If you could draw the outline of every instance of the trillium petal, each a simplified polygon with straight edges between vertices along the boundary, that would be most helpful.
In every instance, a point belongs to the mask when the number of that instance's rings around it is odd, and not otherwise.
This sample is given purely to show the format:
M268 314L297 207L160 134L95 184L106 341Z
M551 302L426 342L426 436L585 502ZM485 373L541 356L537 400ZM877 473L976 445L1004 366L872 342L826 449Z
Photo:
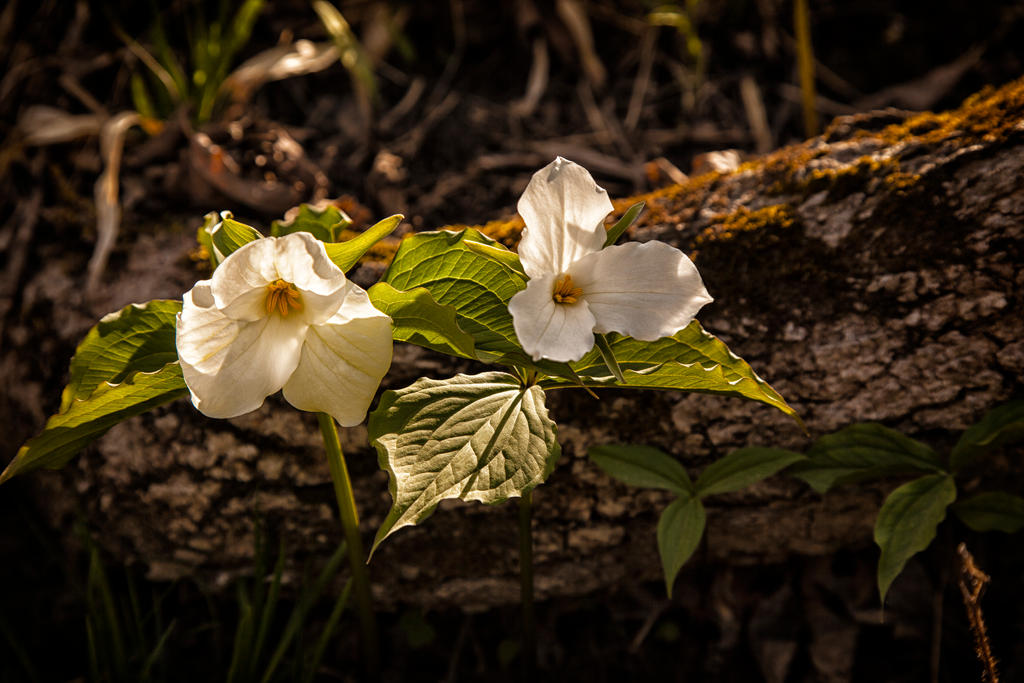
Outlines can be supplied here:
M679 250L662 242L632 243L608 247L577 262L569 271L574 282L583 292L582 298L587 302L596 321L595 331L602 333L615 331L642 341L651 341L673 334L690 323L700 308L713 300L705 288L697 268L689 258Z
M349 283L343 271L329 259L323 243L307 232L298 232L276 239L276 262L279 278L295 285L303 296L303 317L309 325L319 325L331 318L338 310L346 299Z
M212 294L216 307L231 318L242 321L254 321L266 315L264 305L266 286L278 278L275 257L275 238L264 238L254 240L239 248L223 261L215 271L210 281Z
M323 244L309 233L299 232L278 238L270 237L255 240L238 249L215 271L212 280L212 290L217 305L229 317L239 320L255 320L265 315L266 288L273 281L282 280L293 284L302 294L303 318L307 324L321 324L337 311L344 296L342 290L347 282L343 272L328 258Z
M556 361L577 361L592 348L595 341L593 333L595 320L585 301L579 301L573 304L559 304L552 299L552 292L557 275L549 275L532 279L527 284L526 289L516 293L509 302L509 310L513 318L514 329L521 344L534 360L545 358Z
M390 365L392 356L392 331L390 318L372 307L364 290L350 284L345 300L337 314L321 325L309 327L298 366L284 386L284 397L299 410L326 412L344 426L352 426L362 422L380 382Z
M597 185L587 170L571 161L559 157L554 161L535 173L516 206L526 225L518 250L525 272L532 278L552 273L557 274L566 272L571 264L586 255L601 250L607 237L602 221L613 209L606 191Z
M252 321L236 320L228 317L216 307L210 281L202 281L184 296L182 312L177 317L176 344L185 382L190 390L195 407L209 417L230 418L252 411L261 406L266 397L282 388L299 363L300 351L307 327L297 318L287 319L275 315Z

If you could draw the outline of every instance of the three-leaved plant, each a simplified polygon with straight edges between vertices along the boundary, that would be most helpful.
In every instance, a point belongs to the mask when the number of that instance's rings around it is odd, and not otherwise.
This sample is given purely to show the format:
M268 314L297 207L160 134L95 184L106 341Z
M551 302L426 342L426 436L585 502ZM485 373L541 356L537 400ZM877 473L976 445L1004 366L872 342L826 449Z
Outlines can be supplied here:
M545 405L548 390L622 387L708 393L741 397L774 407L799 420L791 407L740 358L693 319L700 308L711 301L694 264L679 250L661 243L613 245L643 209L637 203L607 230L603 221L613 206L585 169L561 157L535 174L518 205L527 226L518 255L476 230L421 232L404 239L381 281L364 292L343 276L373 244L392 232L402 217L388 218L348 241L339 241L348 220L336 209L301 206L289 220L274 223L269 238L225 214L210 214L197 236L216 271L184 295L183 302L156 301L130 306L101 320L77 349L60 410L0 474L0 482L38 466L58 467L116 423L189 393L200 412L225 419L253 410L279 389L294 407L318 412L346 539L369 659L375 658L373 618L352 489L335 426L360 423L390 362L392 340L416 344L448 355L501 366L480 374L418 380L406 388L386 391L368 418L368 433L388 474L393 505L376 533L373 549L401 527L422 523L445 498L496 503L519 496L524 612L528 625L531 594L530 492L551 474L561 454L556 426Z

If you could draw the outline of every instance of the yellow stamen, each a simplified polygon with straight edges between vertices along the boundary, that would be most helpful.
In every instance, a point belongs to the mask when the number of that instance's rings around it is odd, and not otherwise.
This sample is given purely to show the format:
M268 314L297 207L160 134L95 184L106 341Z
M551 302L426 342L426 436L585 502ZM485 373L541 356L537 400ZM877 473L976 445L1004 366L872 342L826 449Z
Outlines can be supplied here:
M581 288L573 286L573 282L570 275L563 273L556 281L552 293L552 298L556 303L573 304L582 296L583 292Z
M293 310L301 311L303 307L302 298L300 293L293 284L280 279L268 284L265 305L268 314L272 314L276 311L284 318Z

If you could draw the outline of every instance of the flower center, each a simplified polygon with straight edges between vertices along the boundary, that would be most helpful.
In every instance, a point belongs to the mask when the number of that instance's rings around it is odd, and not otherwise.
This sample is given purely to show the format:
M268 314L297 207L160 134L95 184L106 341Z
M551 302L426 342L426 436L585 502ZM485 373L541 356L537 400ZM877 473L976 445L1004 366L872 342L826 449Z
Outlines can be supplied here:
M576 303L583 293L582 289L574 286L570 275L564 274L556 279L552 293L552 298L556 303L571 304Z
M279 279L267 285L265 305L268 314L272 314L276 311L284 318L292 311L301 311L303 307L301 294L292 283Z

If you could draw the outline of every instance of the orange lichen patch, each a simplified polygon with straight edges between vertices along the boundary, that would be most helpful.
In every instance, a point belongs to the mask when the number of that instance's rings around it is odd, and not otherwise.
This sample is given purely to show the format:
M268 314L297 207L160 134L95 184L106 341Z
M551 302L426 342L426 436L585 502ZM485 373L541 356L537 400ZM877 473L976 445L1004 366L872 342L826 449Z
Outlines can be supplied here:
M1004 138L1014 130L1020 130L1021 121L1024 117L1024 77L998 88L990 86L967 98L958 109L940 113L925 112L915 115L900 123L891 125L881 131L878 136L885 144L893 144L909 139L926 144L934 144L953 137L965 143L980 142L993 142Z
M890 155L884 156L866 154L847 163L838 163L825 156L834 146L819 144L812 148L810 142L805 144L781 149L759 161L749 162L740 169L759 174L768 194L799 194L808 195L827 190L833 198L841 197L867 188L870 183L877 181L904 192L916 184L921 176L904 172L898 158Z
M332 205L336 207L348 216L351 220L353 226L358 227L368 225L373 216L373 212L367 207L360 203L353 195L342 195L331 202Z
M911 116L904 121L886 126L881 131L855 130L846 135L847 141L877 140L879 148L897 151L897 155L880 157L869 154L837 167L815 167L815 161L835 150L835 144L823 144L818 139L780 150L762 159L746 163L738 170L762 173L770 192L775 194L796 193L812 193L827 189L831 194L840 195L855 191L875 178L897 192L905 193L916 185L920 176L902 171L898 154L901 149L939 145L951 139L961 146L982 142L995 142L1020 129L1024 115L1024 77L997 89L990 87L970 97L957 109L941 113L925 112ZM839 119L826 132L824 139L832 137L840 124L849 122L849 118Z
M518 243L522 231L525 225L521 217L517 214L509 218L494 220L487 223L481 226L459 226L462 227L474 227L482 233L501 243L507 247L512 248ZM455 225L451 229L459 229Z
M717 172L710 172L687 179L686 183L670 185L644 194L631 197L613 200L613 211L605 222L606 229L614 225L628 208L639 201L644 201L647 205L630 230L651 225L684 223L692 220L697 211L704 205L706 197L712 190L715 184L724 174Z
M921 176L917 174L912 174L897 172L888 175L884 177L883 181L888 188L896 194L903 195L910 191L919 183Z
M715 242L722 242L731 240L739 234L761 230L765 228L786 229L793 227L797 221L797 217L792 208L785 204L777 204L753 210L741 206L729 214L722 214L712 217L710 226L695 238L695 242L697 246Z
M206 271L211 270L210 263L210 253L204 245L200 244L198 246L188 251L188 257L196 269L202 271Z

